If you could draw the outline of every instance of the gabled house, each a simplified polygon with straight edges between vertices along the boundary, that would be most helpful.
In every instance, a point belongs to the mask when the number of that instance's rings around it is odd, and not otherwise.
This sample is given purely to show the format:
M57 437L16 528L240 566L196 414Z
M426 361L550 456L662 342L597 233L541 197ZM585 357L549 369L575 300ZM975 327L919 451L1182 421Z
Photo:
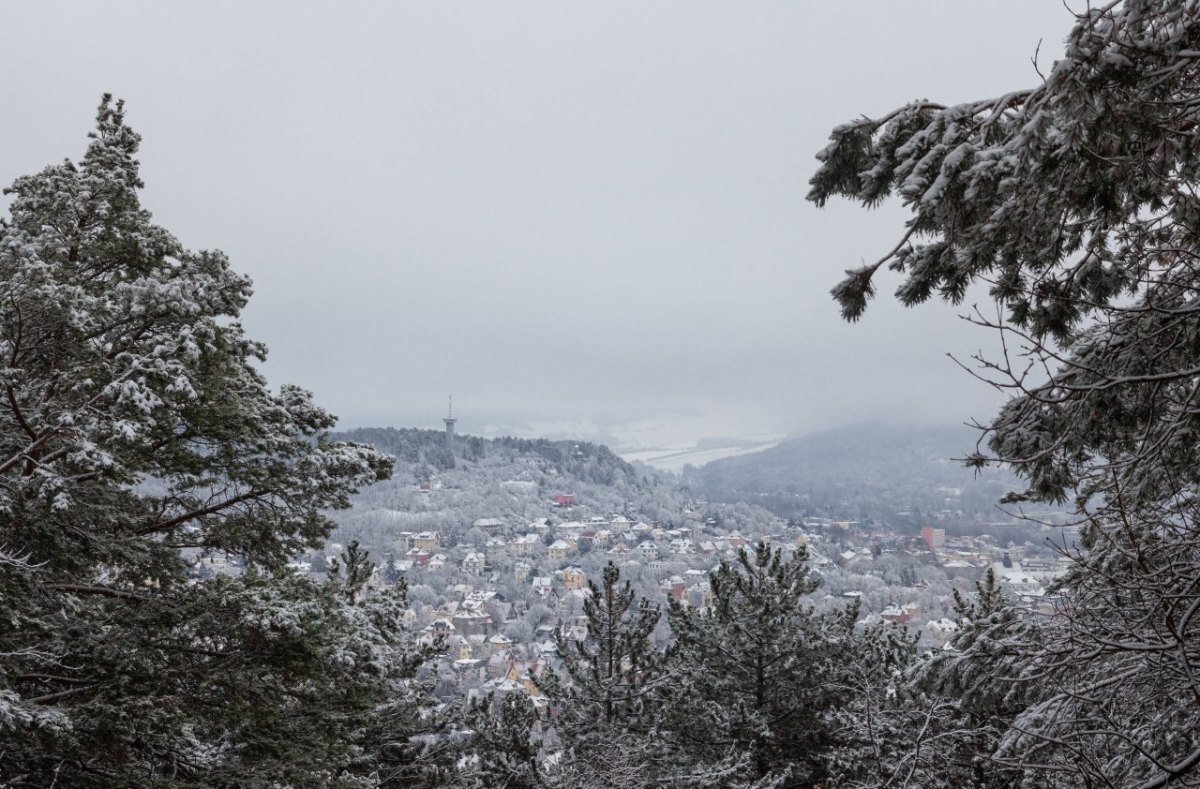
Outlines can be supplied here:
M433 553L440 548L440 536L438 532L430 531L421 532L413 536L413 544L416 548Z
M493 654L505 652L514 645L514 641L501 633L496 633L488 638L486 642L488 648Z
M667 596L679 602L684 602L686 586L684 579L680 576L676 575L662 581L659 586L661 591Z
M525 535L517 537L508 543L508 552L514 556L531 556L536 546L541 542L539 536L533 532Z
M564 589L568 591L582 589L586 586L586 577L583 571L578 567L572 566L558 572Z
M547 556L549 560L556 561L566 560L568 554L571 550L571 546L565 541L560 539L553 542L547 549Z
M487 635L492 623L490 614L480 610L462 610L454 615L452 622L458 632L464 635Z
M483 554L472 551L467 554L463 559L461 567L464 572L476 575L480 575L484 572L485 566L485 559Z
M473 522L473 527L478 528L486 533L493 534L503 531L506 525L502 520L495 518L480 518Z

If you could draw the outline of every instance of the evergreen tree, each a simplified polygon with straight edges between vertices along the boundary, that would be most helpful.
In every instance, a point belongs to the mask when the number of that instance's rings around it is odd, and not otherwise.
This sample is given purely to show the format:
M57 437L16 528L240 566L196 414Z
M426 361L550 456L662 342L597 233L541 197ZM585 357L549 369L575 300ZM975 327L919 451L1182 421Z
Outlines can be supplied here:
M826 752L833 743L828 714L838 702L832 680L849 644L857 609L830 614L816 614L805 599L819 584L809 576L806 550L800 547L792 558L785 560L780 549L758 544L752 556L741 550L735 563L723 562L710 576L713 603L707 610L690 609L673 600L667 613L676 641L667 653L672 682L662 724L666 746L678 763L702 765L705 769L732 770L734 779L748 784L805 787L823 781Z
M489 789L493 787L508 787L512 789L538 789L549 786L540 768L541 743L534 735L535 727L539 726L536 710L528 697L520 693L509 693L500 698L490 696L470 704L466 714L466 722L471 733L469 742L465 747L463 765L455 785L470 789Z
M636 786L649 781L652 770L644 743L654 721L653 695L661 680L662 656L650 640L660 616L660 609L643 598L637 601L629 580L621 584L619 569L611 562L605 566L601 586L589 580L584 612L587 622L587 638L579 642L565 635L561 629L556 634L556 644L566 677L550 676L538 683L554 705L556 715L555 730L564 748L565 768L585 785ZM605 760L603 753L614 756Z
M560 697L566 710L565 729L572 725L612 727L618 725L635 726L646 721L651 692L660 669L661 657L649 639L661 615L660 609L643 598L635 604L635 595L629 581L620 584L620 572L611 561L605 566L601 587L588 580L589 595L584 603L583 613L587 620L587 638L581 641L570 638L561 629L556 632L556 646L570 684L549 685Z
M126 125L123 105L104 96L84 159L55 165L13 182L9 217L0 221L0 387L0 601L0 764L7 786L316 785L371 783L375 757L362 746L365 723L412 667L400 621L403 593L365 594L356 575L321 585L283 569L292 554L319 546L333 527L325 512L348 506L355 488L389 476L392 460L364 445L332 442L324 436L335 420L294 385L271 391L256 368L266 349L245 336L237 319L250 294L249 280L232 272L223 253L187 251L139 205L138 136ZM242 574L197 579L193 561L200 555L235 559Z
M828 757L829 785L836 787L881 787L897 785L941 786L956 785L935 781L936 770L920 771L931 755L928 748L920 755L924 760L909 759L910 752L914 750L912 724L922 707L921 701L908 695L904 674L916 657L916 637L893 625L882 624L864 628L852 636L853 645L845 650L843 668L832 681L845 702L832 715L835 744Z
M350 602L355 602L363 595L377 570L376 564L369 557L369 553L361 548L357 540L352 540L339 558L328 563L326 573L329 580Z
M809 195L818 205L839 194L873 206L894 193L913 212L899 245L876 262L851 272L833 292L848 319L860 317L884 266L903 276L896 297L910 306L937 296L958 303L972 283L986 283L998 310L975 312L974 321L1000 333L1006 344L1001 359L980 359L984 376L1013 397L985 427L985 443L970 461L1009 463L1028 483L1012 501L1073 502L1081 529L1079 550L1066 546L1074 567L1058 588L1058 613L1032 634L996 627L979 632L990 656L1025 655L1016 675L1033 687L1006 692L1022 708L1005 726L993 757L1041 779L1074 786L1200 786L1200 596L1199 447L1195 401L1200 388L1200 268L1200 162L1194 140L1200 22L1191 4L1180 0L1127 0L1080 12L1063 55L1036 86L954 106L925 101L835 128Z
M1017 649L1019 634L1031 635L1028 619L1005 598L991 569L977 585L977 596L969 602L954 590L959 630L946 649L916 656L915 639L892 627L870 627L857 634L840 684L852 701L838 713L838 744L830 763L833 786L863 788L906 786L987 789L1022 786L1053 786L1037 781L1022 783L1022 774L994 757L1001 734L1037 686L1022 675L1028 663L1026 650Z

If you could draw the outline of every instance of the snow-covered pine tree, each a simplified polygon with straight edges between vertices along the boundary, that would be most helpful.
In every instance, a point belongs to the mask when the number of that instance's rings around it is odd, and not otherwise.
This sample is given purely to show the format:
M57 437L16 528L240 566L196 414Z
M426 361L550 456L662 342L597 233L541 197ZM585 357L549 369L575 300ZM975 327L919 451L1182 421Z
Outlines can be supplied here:
M326 573L329 580L349 602L354 602L367 591L367 585L377 570L377 566L369 557L369 553L361 548L358 540L352 540L343 552L340 558L328 562Z
M578 641L558 630L555 638L565 677L551 676L539 683L556 710L555 730L564 751L560 770L571 773L581 785L642 786L649 784L655 770L646 738L653 726L655 692L662 679L662 656L650 638L662 614L658 606L636 597L629 581L621 582L619 569L611 562L606 563L601 584L590 581L583 612L587 622L587 637Z
M549 786L541 768L541 743L534 733L538 720L536 711L530 699L522 693L510 693L499 697L489 696L472 702L466 711L465 721L470 731L470 739L463 748L455 786L465 789L489 789L493 787L510 787L514 789L541 789Z
M946 789L1004 789L1022 786L1055 786L1038 780L1022 783L1026 776L993 758L1002 732L1040 686L1021 673L1030 665L1030 646L1037 642L1034 624L1004 596L991 569L977 586L977 597L968 601L955 590L958 632L945 648L916 656L916 637L890 626L871 626L856 632L838 683L850 700L837 713L837 747L832 751L830 786L848 789L881 789L885 787L915 786Z
M403 595L359 593L356 601L339 594L337 586L295 577L283 568L295 551L320 545L333 525L324 512L346 507L355 488L389 476L392 460L365 445L331 442L323 436L335 421L296 386L271 391L255 367L266 349L245 336L237 319L252 290L219 251L189 252L139 204L138 137L125 122L124 106L104 96L85 155L14 181L8 218L0 220L0 596L0 769L7 785L332 785L370 780L375 760L359 743L365 720L412 667L399 618ZM233 557L244 569L241 575L197 580L186 551Z
M905 762L911 751L916 750L918 757L929 757L917 748L911 748L911 711L916 707L907 696L904 672L916 658L916 637L901 627L883 623L861 628L851 636L854 646L845 649L841 670L831 680L843 701L832 715L834 744L828 756L829 785L833 787L862 789L892 785L906 768L917 778L915 785L932 787L940 784L929 780L933 771L917 771L926 764L918 760L911 766Z
M823 781L827 751L833 743L829 712L839 702L832 679L850 639L857 609L829 614L815 614L805 597L819 586L809 575L806 550L800 546L789 559L779 549L759 543L752 556L741 550L735 563L723 562L711 574L712 605L704 610L690 609L673 600L667 613L677 641L668 649L669 700L664 703L660 726L664 746L679 766L695 765L694 772L731 770L722 785L744 785L808 787Z
M1073 501L1082 525L1081 551L1072 551L1073 569L1057 590L1064 601L1030 653L1041 689L1028 695L1040 699L1015 716L995 756L1064 786L1200 786L1200 514L1196 495L1200 488L1200 343L1200 158L1196 142L1200 20L1192 3L1175 0L1126 0L1081 11L1061 57L1034 87L954 106L921 101L882 116L854 121L834 129L809 195L818 205L839 194L872 206L894 194L913 212L899 244L875 263L851 272L833 292L848 319L860 317L884 267L903 275L896 296L910 306L937 296L957 304L972 283L986 283L999 309L976 311L974 321L999 332L1006 342L1003 358L981 361L983 374L1013 397L985 427L986 448L970 460L1007 462L1029 482L1012 500Z

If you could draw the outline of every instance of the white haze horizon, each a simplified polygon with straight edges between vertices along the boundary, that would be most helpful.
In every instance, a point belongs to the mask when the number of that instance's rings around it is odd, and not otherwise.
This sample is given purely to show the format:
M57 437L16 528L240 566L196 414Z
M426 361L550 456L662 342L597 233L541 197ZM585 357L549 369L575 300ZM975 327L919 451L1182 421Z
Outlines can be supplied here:
M860 323L844 323L828 292L846 269L880 256L897 242L907 213L893 202L873 212L841 201L819 211L804 198L831 128L863 114L878 115L919 97L950 103L996 95L1033 84L1058 54L1073 17L1058 4L1034 0L982 5L943 0L910 3L670 2L428 4L295 2L168 4L140 0L77 5L51 0L0 7L1 100L10 120L0 128L0 184L83 152L95 105L104 91L126 100L129 123L142 135L143 205L190 249L223 249L256 286L242 323L271 350L264 371L272 384L299 383L342 420L338 427L439 426L451 393L461 432L614 438L627 445L684 445L705 438L792 435L871 420L947 426L989 417L1002 400L952 361L991 347L995 338L958 320L972 303L902 308L893 301L888 280Z
M968 453L979 433L970 423L948 424L943 420L926 419L918 421L871 419L833 423L788 432L756 431L753 424L707 415L694 415L690 418L666 415L652 416L629 421L600 422L592 419L566 420L525 420L519 415L493 415L491 420L478 420L469 414L464 415L456 406L454 410L456 435L489 438L510 437L534 439L588 441L606 446L626 461L644 463L660 471L679 473L686 466L700 467L717 460L764 451L785 442L833 431L882 428L919 432L926 430L944 433L947 428L959 428L962 454ZM387 424L339 425L339 431L360 428L410 428L441 431L445 429L440 417L421 415Z

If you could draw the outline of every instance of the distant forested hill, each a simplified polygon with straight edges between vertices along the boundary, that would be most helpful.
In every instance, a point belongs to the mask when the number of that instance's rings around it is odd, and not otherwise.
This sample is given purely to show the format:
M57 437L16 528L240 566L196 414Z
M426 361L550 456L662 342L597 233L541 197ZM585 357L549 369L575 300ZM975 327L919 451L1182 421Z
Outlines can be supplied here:
M477 518L496 518L521 531L530 521L555 514L561 521L622 512L666 524L678 518L684 499L676 484L660 481L650 470L640 472L604 446L582 441L559 441L457 436L452 450L447 446L444 431L403 428L368 428L336 434L335 439L368 443L397 458L393 479L376 484L354 497L354 509L330 513L339 526L336 540L357 539L375 552L387 551L397 532L433 530L441 532L445 546L465 537ZM555 508L555 495L573 495L575 505L569 509Z
M956 519L989 520L1005 517L994 505L1002 495L1020 484L1007 472L988 468L978 478L958 460L973 449L978 434L968 427L922 428L862 423L789 439L767 451L715 461L697 469L685 469L684 482L695 492L713 501L747 501L760 504L788 517L809 516L880 520L900 526L920 526L937 513Z
M444 431L412 428L364 428L336 434L335 439L371 444L380 450L396 456L402 465L426 465L436 472L448 471L463 463L477 463L489 458L511 460L518 457L538 461L541 467L586 482L604 485L616 485L636 482L639 476L633 468L605 446L581 441L553 441L542 439L535 440L507 437L490 439L466 435L457 436L452 450L448 447Z

